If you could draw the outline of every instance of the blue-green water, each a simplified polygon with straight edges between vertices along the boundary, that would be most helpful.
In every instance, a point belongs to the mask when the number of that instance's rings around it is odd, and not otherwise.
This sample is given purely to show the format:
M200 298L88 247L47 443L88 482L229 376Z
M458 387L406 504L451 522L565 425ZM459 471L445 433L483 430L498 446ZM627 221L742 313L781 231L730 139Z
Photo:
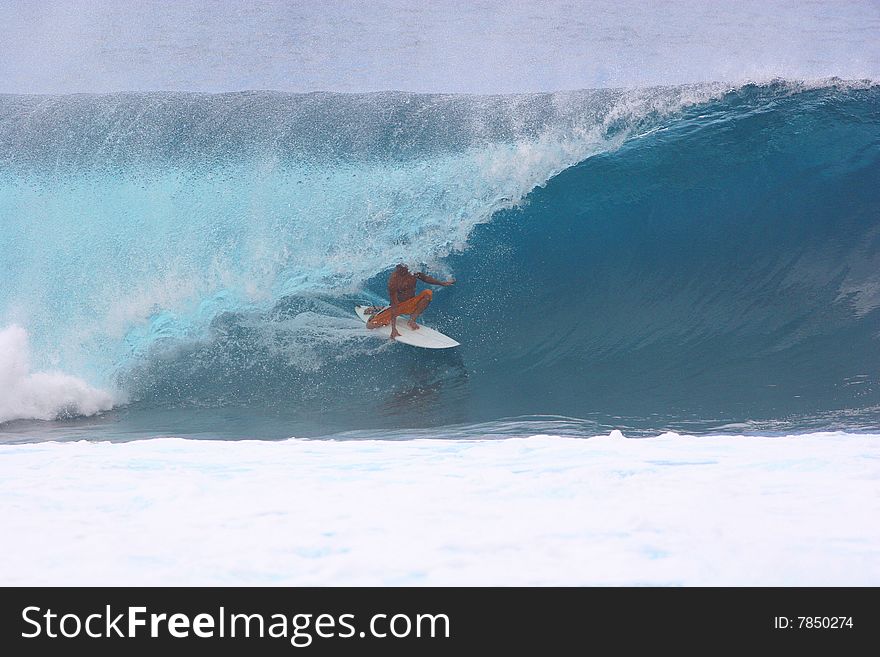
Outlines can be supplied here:
M27 331L31 371L60 370L116 397L116 409L97 417L37 423L7 408L0 440L169 435L249 437L397 435L400 430L433 427L441 434L590 433L611 427L649 434L666 429L763 431L877 428L880 403L880 90L870 83L778 83L730 88L715 85L504 96L280 94L123 94L88 96L0 96L0 328L15 324ZM423 322L460 339L462 347L439 354L386 343L366 333L351 311L355 302L381 300L389 268L401 260L459 280L438 292ZM77 405L65 405L62 416L77 416ZM9 386L32 374L17 372Z

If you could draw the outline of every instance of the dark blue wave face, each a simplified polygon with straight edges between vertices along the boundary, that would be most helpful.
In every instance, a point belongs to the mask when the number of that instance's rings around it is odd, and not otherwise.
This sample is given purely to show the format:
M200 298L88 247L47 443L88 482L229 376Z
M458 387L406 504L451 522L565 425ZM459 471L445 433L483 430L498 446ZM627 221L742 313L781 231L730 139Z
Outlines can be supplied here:
M662 131L571 168L534 193L525 206L477 229L469 251L452 259L453 268L463 282L456 294L443 297L436 307L450 317L442 326L457 334L479 325L481 334L462 349L481 417L519 412L571 415L654 429L685 426L702 430L737 423L800 426L875 426L880 395L880 107L876 90L838 94L821 91L770 99L762 89L749 89L722 102L693 110Z
M462 342L458 349L432 353L363 336L351 309L355 303L385 298L386 271L366 281L363 294L286 295L268 313L223 312L198 341L154 351L147 362L121 372L118 380L133 402L101 419L81 421L84 432L104 426L119 436L167 434L270 438L335 434L388 436L401 429L461 425L460 433L588 433L615 427L640 435L671 429L694 431L793 431L823 428L870 429L880 425L880 95L879 88L800 91L774 86L745 88L666 119L619 149L591 157L555 176L515 208L501 211L471 232L467 248L443 261L459 282L438 292L422 320Z

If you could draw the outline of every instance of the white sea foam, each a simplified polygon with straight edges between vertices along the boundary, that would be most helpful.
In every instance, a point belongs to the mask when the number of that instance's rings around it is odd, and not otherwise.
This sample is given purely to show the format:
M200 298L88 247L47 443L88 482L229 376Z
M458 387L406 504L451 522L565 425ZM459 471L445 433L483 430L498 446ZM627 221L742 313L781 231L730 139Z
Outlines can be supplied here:
M13 325L0 330L0 422L26 418L48 420L64 417L94 414L113 407L113 396L107 392L93 388L79 378L60 372L31 372L27 331L18 326Z
M0 566L0 585L259 585L457 585L880 585L880 436L830 433L783 437L691 437L668 433L652 439L628 439L615 431L609 436L581 439L546 436L501 440L328 441L236 442L160 439L123 443L50 443L0 446L0 512L7 537Z

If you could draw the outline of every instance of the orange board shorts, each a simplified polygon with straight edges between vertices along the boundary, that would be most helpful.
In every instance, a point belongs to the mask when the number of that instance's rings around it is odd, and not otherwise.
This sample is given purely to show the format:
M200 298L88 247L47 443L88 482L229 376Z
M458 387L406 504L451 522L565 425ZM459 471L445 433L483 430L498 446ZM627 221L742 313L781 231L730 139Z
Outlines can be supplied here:
M398 315L407 315L413 313L422 302L426 304L432 300L433 293L430 289L426 289L417 295L409 299L398 304L397 309ZM370 323L371 327L376 327L389 325L391 321L391 310L389 306L371 318Z

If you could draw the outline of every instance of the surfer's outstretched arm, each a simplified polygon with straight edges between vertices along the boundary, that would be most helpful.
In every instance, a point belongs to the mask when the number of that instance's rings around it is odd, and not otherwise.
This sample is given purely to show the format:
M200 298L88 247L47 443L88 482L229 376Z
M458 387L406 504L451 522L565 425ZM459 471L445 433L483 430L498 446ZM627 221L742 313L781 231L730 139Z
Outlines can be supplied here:
M416 277L426 283L434 285L449 286L455 283L455 279L450 279L447 281L442 281L431 276L420 272L416 273Z

